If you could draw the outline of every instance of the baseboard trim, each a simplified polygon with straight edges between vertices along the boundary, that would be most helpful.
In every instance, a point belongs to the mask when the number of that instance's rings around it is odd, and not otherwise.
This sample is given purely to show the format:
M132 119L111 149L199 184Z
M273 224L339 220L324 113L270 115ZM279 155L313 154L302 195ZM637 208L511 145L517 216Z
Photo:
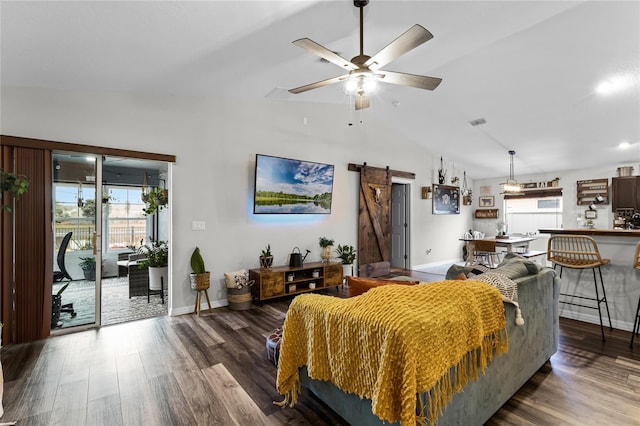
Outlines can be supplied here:
M169 310L169 316L175 316L195 313L193 304L189 306L183 307ZM228 306L228 302L226 298L221 300L216 300L211 302L211 308L214 309L226 306ZM209 307L205 299L204 303L201 303L201 311L205 311L209 309Z

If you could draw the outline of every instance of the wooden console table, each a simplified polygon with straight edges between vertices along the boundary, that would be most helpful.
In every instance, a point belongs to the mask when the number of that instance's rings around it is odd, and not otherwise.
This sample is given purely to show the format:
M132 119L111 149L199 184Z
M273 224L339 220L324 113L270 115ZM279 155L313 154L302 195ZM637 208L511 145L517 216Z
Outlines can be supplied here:
M301 267L277 266L270 269L251 269L248 277L256 283L251 287L254 300L262 300L302 293L338 286L342 284L342 263L331 263L315 262L305 264ZM317 271L317 276L314 276L314 271Z

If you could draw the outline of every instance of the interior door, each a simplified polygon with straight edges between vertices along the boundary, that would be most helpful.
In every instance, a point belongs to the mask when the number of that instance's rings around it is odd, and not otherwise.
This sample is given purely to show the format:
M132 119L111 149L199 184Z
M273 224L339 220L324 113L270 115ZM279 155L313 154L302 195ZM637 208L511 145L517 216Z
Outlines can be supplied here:
M407 247L408 243L407 196L408 184L392 183L391 210L391 266L404 269L407 269L408 251Z
M390 242L391 228L390 215L391 193L391 173L389 169L385 169L363 166L360 172L360 189L359 193L360 202L358 239L359 253L359 276L368 277L382 276L390 273Z
M52 333L73 327L88 327L100 324L100 295L102 270L101 229L101 217L102 199L96 194L101 194L101 156L87 154L54 152L53 157L53 230L54 252L53 293L51 327Z

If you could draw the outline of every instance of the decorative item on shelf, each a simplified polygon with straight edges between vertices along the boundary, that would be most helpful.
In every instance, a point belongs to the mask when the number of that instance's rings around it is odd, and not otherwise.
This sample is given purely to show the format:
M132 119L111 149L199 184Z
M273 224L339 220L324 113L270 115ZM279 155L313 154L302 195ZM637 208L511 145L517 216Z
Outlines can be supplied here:
M478 219L496 219L498 216L498 209L476 209L475 212L475 218Z
M432 188L430 187L426 187L426 186L421 188L422 199L431 199L432 195Z
M593 219L587 219L585 222L585 224L586 228L591 229L593 229L595 227L595 223Z
M168 203L168 190L163 188L153 188L148 192L147 197L148 201L146 201L147 206L143 210L144 215L148 216L153 214L157 211L161 211Z
M463 199L463 205L472 205L472 189L469 188L466 177L466 171L464 171L463 174L463 181L462 185L461 192Z
M443 162L443 158L441 156L440 161L440 167L438 170L438 183L441 184L445 184L446 178L446 172L447 172L444 168Z
M260 268L270 270L272 266L273 261L273 257L271 251L270 244L269 244L261 251L261 255L259 258L260 264Z
M341 245L339 244L336 250L337 258L341 259L343 270L343 275L344 277L353 275L353 264L356 258L356 252L355 248L351 245Z
M329 239L325 237L320 237L319 240L319 244L322 249L322 251L321 258L322 258L324 262L328 263L330 260L332 256L331 251L332 253L332 247L334 243L334 239Z
M287 275L287 281L290 282L294 281L294 275L295 274L291 273Z
M559 183L560 177L555 177L551 182L552 187L558 187Z
M318 269L314 269L312 272L312 277L314 278L318 278L320 275L320 270Z
M228 307L232 310L246 310L251 308L251 287L255 282L255 280L249 278L249 272L243 269L238 271L230 273L225 273L225 279L227 294Z
M144 245L138 249L138 254L144 254L146 258L139 261L138 266L140 268L149 267L149 290L155 291L159 291L166 287L168 282L168 243L165 241L152 241L152 245Z
M584 215L585 219L597 219L597 212L595 209L591 209L591 205L589 210L585 210L585 214Z
M309 289L315 289L316 287L316 283L314 282L310 282L309 285Z
M297 288L296 284L290 284L288 287L289 293L291 293L295 292Z
M515 178L514 171L514 159L515 151L513 150L508 151L510 158L510 168L509 177L506 182L502 184L503 194L512 195L521 195L524 193L522 187Z
M27 177L15 175L14 173L6 172L4 169L0 168L0 198L2 201L1 209L6 211L11 212L11 207L9 204L5 204L4 197L6 192L10 199L16 199L27 191L30 183L29 179Z
M302 256L299 248L298 247L294 247L291 254L290 255L289 266L292 267L302 267L304 261L310 252L310 250L306 250L306 255ZM296 252L297 249L297 254Z

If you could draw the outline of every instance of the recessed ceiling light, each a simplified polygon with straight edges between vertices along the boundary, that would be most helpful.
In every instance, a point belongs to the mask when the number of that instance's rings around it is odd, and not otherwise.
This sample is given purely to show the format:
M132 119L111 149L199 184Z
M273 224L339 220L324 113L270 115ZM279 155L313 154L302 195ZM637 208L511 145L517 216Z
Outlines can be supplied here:
M622 142L617 146L621 149L626 149L631 147L631 145L630 143L625 141L626 142Z
M596 92L602 95L607 95L615 93L623 90L629 87L633 84L633 79L631 75L617 75L601 82L596 86Z

